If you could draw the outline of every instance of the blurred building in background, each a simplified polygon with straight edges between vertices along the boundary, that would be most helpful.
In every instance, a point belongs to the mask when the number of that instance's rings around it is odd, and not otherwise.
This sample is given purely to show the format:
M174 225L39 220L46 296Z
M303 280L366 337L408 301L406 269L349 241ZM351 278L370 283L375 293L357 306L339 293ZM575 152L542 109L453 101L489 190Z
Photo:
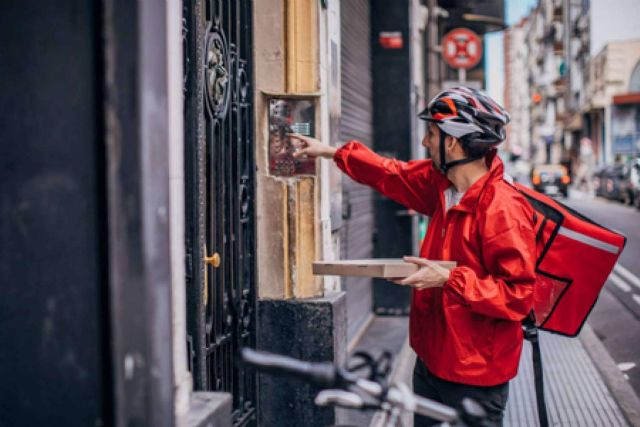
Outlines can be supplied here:
M525 19L507 30L505 49L506 78L505 87L505 98L514 116L511 128L511 140L526 132L531 139L530 154L533 163L564 163L571 171L580 160L581 144L583 153L590 152L594 157L594 166L609 164L622 157L634 156L640 151L638 133L640 118L637 112L637 94L639 89L633 77L640 66L637 49L640 38L640 9L634 0L618 0L614 2L599 0L572 1L568 0L540 0ZM514 92L523 88L528 94L528 109L519 108L520 100ZM521 51L525 53L527 79L523 79L519 71ZM520 43L520 32L525 32L526 42ZM590 146L585 152L585 144Z
M415 116L444 84L457 84L457 72L448 68L441 59L440 37L452 27L467 27L480 34L505 28L503 0L352 0L344 1L282 0L86 1L66 0L46 4L30 1L0 3L0 33L6 55L1 62L0 113L5 139L1 145L2 192L0 258L3 281L0 304L3 321L0 373L0 425L146 425L150 426L251 425L327 425L341 420L338 411L313 406L314 390L302 384L260 376L238 362L238 350L247 345L311 360L343 362L381 316L407 315L410 290L376 281L313 276L312 262L319 259L397 257L417 252L424 219L344 178L327 162L299 162L290 155L296 149L285 135L292 131L314 136L334 145L356 138L382 154L405 160L425 154L420 144L426 125ZM466 74L469 84L484 88L483 61Z
M624 156L638 154L638 136L637 129L640 125L640 114L637 109L640 98L640 87L632 87L632 76L635 70L637 79L638 69L640 69L640 38L636 40L611 42L605 45L599 53L592 58L590 65L590 73L588 91L588 105L590 116L589 124L596 124L589 134L596 143L597 150L596 154L599 164L610 164Z
M527 42L529 24L529 18L523 18L521 21L507 29L504 36L505 70L504 106L511 115L511 125L507 127L507 138L503 148L513 155L518 156L525 160L529 160L531 156L531 132L530 117L531 99L529 83L529 46Z
M565 12L562 1L556 0L541 0L534 11L531 26L529 45L533 61L529 70L531 74L531 93L530 97L533 102L532 119L532 138L535 144L535 153L533 157L536 162L557 163L567 160L567 148L564 141L562 127L566 112L566 104L565 93L567 89L567 73L565 41Z

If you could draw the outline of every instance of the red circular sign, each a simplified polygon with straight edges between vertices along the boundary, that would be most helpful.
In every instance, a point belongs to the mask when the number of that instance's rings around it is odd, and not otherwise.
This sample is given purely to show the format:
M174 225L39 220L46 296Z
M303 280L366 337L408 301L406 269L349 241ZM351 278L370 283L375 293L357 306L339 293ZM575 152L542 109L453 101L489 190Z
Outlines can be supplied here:
M482 56L482 42L479 36L474 32L466 28L456 28L447 33L442 40L442 55L446 63L453 68L459 68L468 69L472 68L478 64Z

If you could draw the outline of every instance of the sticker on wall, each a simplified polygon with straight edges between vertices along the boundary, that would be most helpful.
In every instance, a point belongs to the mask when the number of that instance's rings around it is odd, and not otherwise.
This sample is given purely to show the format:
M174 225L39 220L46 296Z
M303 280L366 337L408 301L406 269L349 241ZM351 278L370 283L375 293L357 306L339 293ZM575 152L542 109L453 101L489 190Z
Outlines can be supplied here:
M312 100L300 99L293 99L275 98L270 100L269 107L269 169L271 175L286 177L300 175L314 175L316 161L312 159L294 158L293 153L300 149L298 141L290 138L287 134L296 133L306 136L315 137L315 105Z

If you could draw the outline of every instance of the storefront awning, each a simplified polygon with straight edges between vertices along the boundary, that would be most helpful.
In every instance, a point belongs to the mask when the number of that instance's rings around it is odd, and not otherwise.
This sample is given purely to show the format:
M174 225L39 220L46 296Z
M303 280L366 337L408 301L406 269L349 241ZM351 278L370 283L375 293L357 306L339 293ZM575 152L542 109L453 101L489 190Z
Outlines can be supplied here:
M637 92L633 93L629 93L625 94L617 95L613 97L613 104L615 105L636 104L640 104L640 92Z

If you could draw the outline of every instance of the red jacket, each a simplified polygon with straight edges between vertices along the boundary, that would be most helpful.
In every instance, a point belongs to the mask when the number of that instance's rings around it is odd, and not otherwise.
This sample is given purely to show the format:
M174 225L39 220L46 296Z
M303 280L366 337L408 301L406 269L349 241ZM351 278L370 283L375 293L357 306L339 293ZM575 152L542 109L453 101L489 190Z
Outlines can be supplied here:
M503 163L495 154L486 160L490 170L467 190L459 204L445 213L443 191L451 185L450 181L433 166L430 160L404 162L379 156L360 143L351 141L338 150L334 158L337 165L354 180L372 187L402 205L431 217L426 235L419 256L434 260L455 260L458 266L452 270L449 279L442 288L413 290L410 317L410 339L412 347L429 370L438 377L449 381L471 385L488 386L504 383L516 376L523 340L521 321L532 309L536 251L533 224L534 211L519 192L503 179Z

